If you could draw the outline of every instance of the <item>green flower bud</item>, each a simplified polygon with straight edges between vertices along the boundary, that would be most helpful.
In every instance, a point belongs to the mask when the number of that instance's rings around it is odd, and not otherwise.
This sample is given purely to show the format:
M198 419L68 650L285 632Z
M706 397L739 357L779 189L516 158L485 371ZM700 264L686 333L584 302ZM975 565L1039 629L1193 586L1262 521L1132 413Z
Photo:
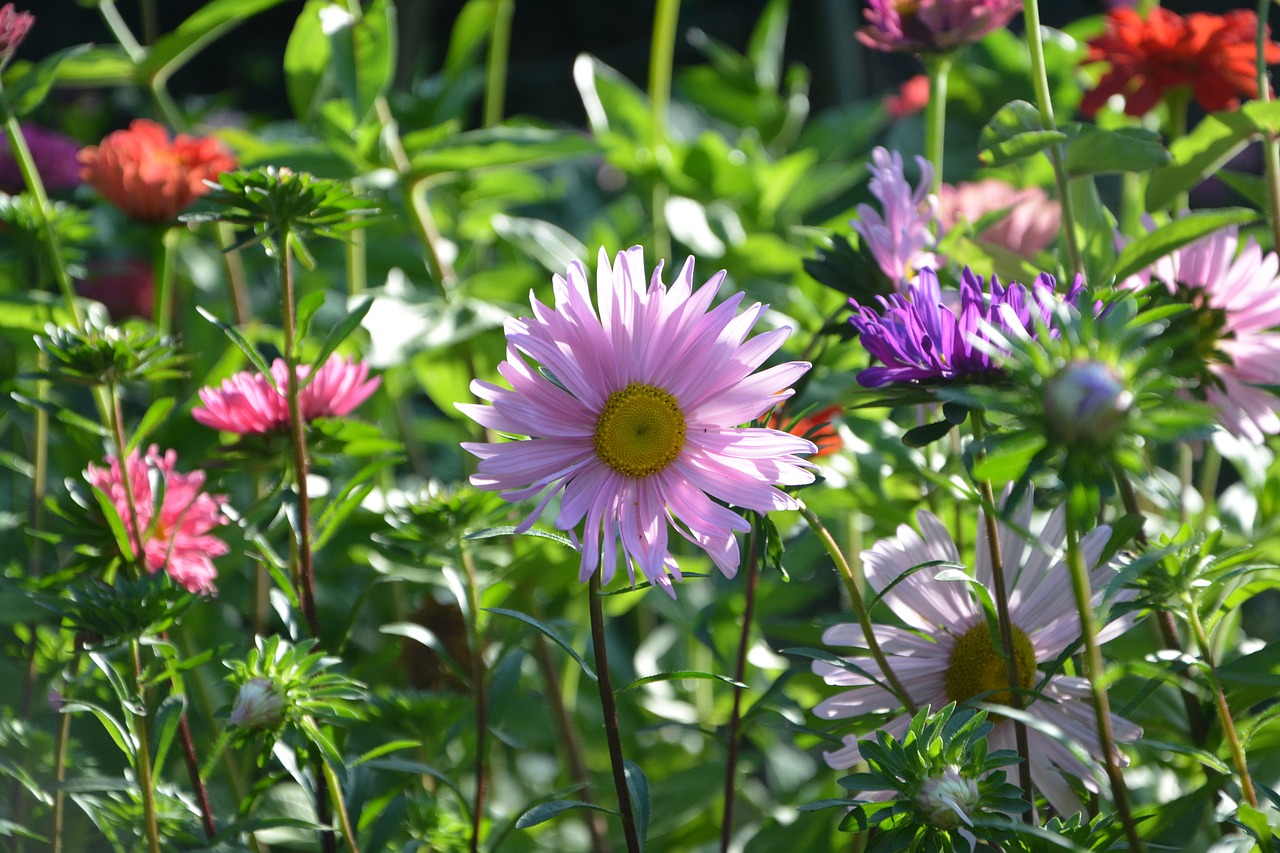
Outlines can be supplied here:
M1123 424L1133 401L1133 394L1126 388L1122 375L1111 366L1096 361L1075 361L1065 366L1046 383L1044 391L1044 409L1049 428L1058 439L1071 446L1089 445L1102 446L1108 445Z
M271 729L277 727L284 719L284 698L272 680L254 677L241 686L234 703L228 722L234 726L252 729Z
M955 766L948 766L942 773L929 777L921 786L916 795L916 801L925 822L934 828L946 830L952 829L963 823L972 826L970 815L980 811L981 799L977 781L963 777Z

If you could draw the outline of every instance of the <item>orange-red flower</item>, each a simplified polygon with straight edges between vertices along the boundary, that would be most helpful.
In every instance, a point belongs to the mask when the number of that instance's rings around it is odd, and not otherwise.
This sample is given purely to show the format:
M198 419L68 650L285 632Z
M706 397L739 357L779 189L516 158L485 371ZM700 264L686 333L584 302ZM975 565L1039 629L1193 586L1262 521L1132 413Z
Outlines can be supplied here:
M215 179L218 174L236 168L235 160L217 140L180 134L172 141L166 129L152 121L141 119L132 122L129 128L109 134L99 146L89 146L80 152L81 176L127 215L146 222L159 222L171 219L208 191L205 181Z
M1257 98L1256 48L1257 16L1253 10L1236 10L1223 15L1196 13L1183 17L1157 5L1145 19L1132 9L1122 8L1109 12L1106 33L1089 41L1089 62L1107 62L1111 65L1095 89L1085 95L1080 108L1087 115L1093 115L1113 94L1125 97L1125 114L1142 117L1158 105L1172 88L1187 87L1207 112L1237 108L1241 97ZM1268 28L1265 58L1268 64L1280 63L1280 44L1270 41Z
M810 458L815 458L835 453L843 448L843 443L832 422L836 418L843 412L840 404L834 404L798 419L795 423L791 423L792 418L784 409L775 409L765 424L767 428L787 431L794 435L810 440L818 449Z
M927 106L930 95L930 84L927 75L920 74L914 76L902 83L896 94L887 96L883 100L883 104L890 117L896 120L920 112Z

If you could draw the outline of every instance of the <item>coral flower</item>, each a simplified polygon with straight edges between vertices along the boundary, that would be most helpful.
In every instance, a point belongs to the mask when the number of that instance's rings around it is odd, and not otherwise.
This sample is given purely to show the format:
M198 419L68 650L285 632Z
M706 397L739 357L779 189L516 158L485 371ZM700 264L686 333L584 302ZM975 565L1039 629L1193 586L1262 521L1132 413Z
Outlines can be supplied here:
M860 41L869 47L880 50L920 53L944 52L979 40L994 30L1005 26L1024 5L1018 0L869 0L864 14L867 24L857 34Z
M817 458L834 454L843 449L843 441L831 422L840 416L844 409L838 404L834 404L804 416L792 423L793 418L787 414L785 408L773 411L764 425L772 429L783 429L793 434L811 440L817 448L811 458Z
M884 364L860 371L856 380L866 387L878 387L893 382L979 381L1003 376L999 360L991 355L992 329L1005 338L1023 338L1036 334L1037 322L1050 324L1057 302L1054 277L1043 273L1028 288L1016 282L1004 288L996 275L991 277L989 291L983 292L983 278L966 267L962 275L958 304L954 311L944 303L936 272L927 268L921 271L918 282L909 286L907 297L897 294L878 298L884 309L882 315L850 298L854 313L849 320L860 334L863 347ZM1074 306L1085 286L1079 275L1064 300Z
M935 571L915 568L932 561L959 562L958 549L941 521L929 512L919 512L920 534L903 524L895 538L880 541L863 555L867 584L909 628L878 625L874 631L890 666L915 704L937 708L975 698L995 705L1011 703L1006 665L995 649L983 609L962 583L934 580ZM1058 729L1101 763L1103 755L1096 731L1089 685L1085 679L1042 672L1080 639L1080 626L1067 567L1055 555L1064 545L1065 509L1055 510L1038 536L1023 538L1031 523L1031 497L1019 506L1010 524L1000 523L998 537L1007 577L1013 577L1008 599L1019 688L1037 693L1023 699L1027 713ZM814 710L823 719L853 718L895 710L900 702L871 678L883 681L881 669L873 660L861 656L856 661L866 676L829 663L815 662L812 669L832 685L855 688L825 699ZM1034 784L1060 814L1069 815L1082 808L1062 774L1079 777L1090 790L1097 790L1091 772L1069 749L1040 730L1028 727L1029 762ZM1102 601L1102 588L1115 576L1111 566L1097 564L1111 532L1103 525L1080 539L1081 551L1091 571L1095 607ZM834 646L865 647L861 627L847 624L828 628L822 640ZM824 755L833 768L848 768L860 760L856 736L844 737L844 747ZM988 542L981 536L977 540L974 578L989 589L993 581ZM992 716L995 726L989 737L991 749L1015 749L1013 725L1007 718ZM1137 726L1113 714L1113 729L1119 741L1131 741L1141 734ZM1100 642L1119 635L1130 623L1121 618L1099 630ZM911 720L903 714L880 728L900 738ZM981 514L977 529L984 530Z
M1237 256L1239 241L1235 227L1207 236L1157 261L1153 268L1122 284L1129 287L1144 285L1149 275L1164 285L1170 295L1191 304L1191 320L1201 337L1196 348L1206 361L1200 391L1217 410L1219 422L1234 435L1262 444L1266 435L1280 434L1280 399L1271 389L1280 385L1280 333L1274 330L1280 323L1280 260L1274 252L1264 253L1251 237Z
M1037 187L1017 188L999 179L986 178L975 182L963 182L954 186L943 184L939 192L938 218L944 229L949 230L961 220L976 224L984 216L1004 210L1004 215L978 234L978 239L1031 260L1053 241L1060 227L1060 203L1049 199L1044 191Z
M927 106L930 93L930 85L928 75L919 74L910 78L901 84L896 94L885 97L882 103L890 118L897 120L919 112Z
M138 537L133 524L133 513L136 512L146 568L153 573L164 570L179 584L193 592L213 592L216 570L211 559L228 553L228 546L209 531L227 521L220 508L226 496L205 494L201 489L206 479L204 472L199 470L184 474L176 471L176 453L171 449L161 455L154 444L143 458L135 451L128 456L128 478L133 500L126 494L119 459L108 456L106 468L90 464L85 474L91 485L106 495L122 521L133 547L137 547ZM152 478L158 478L163 487L159 494L152 493Z
M1256 60L1257 14L1252 10L1237 10L1223 15L1195 13L1185 17L1155 5L1144 19L1137 11L1128 8L1114 9L1108 15L1106 33L1089 41L1089 62L1108 62L1110 66L1095 89L1086 94L1080 106L1085 115L1092 116L1111 96L1120 95L1125 98L1124 113L1141 117L1157 106L1171 89L1182 87L1190 90L1201 107L1210 112L1237 108L1241 97L1258 97ZM1280 45L1267 39L1264 58L1268 64L1280 63Z
M167 131L156 122L140 119L132 122L128 129L111 133L97 146L90 146L80 151L81 176L127 215L145 222L160 222L171 219L208 191L205 181L215 179L218 174L235 168L235 161L216 139L179 135L171 141Z
M528 530L554 497L561 496L555 527L572 532L582 527L580 580L586 582L599 568L603 583L612 580L620 551L633 585L636 570L674 597L672 579L682 575L668 548L669 527L704 550L727 577L735 575L740 559L735 533L749 530L749 522L723 504L759 512L797 508L797 502L774 485L795 486L813 482L812 465L793 455L814 453L812 442L779 430L741 427L791 396L790 384L811 366L795 361L754 372L787 339L789 328L745 338L765 309L758 303L739 315L740 293L711 308L724 277L723 271L694 291L692 257L668 290L657 267L647 287L642 249L635 247L619 255L611 268L603 248L599 255L596 284L598 308L593 307L586 270L577 262L554 280L554 309L531 297L533 318L507 321L507 358L498 368L512 388L476 380L472 392L492 405L458 405L461 410L490 430L530 436L532 440L462 445L481 460L470 482L514 502L546 492L517 530Z
M192 409L192 416L200 423L219 430L241 434L262 434L286 428L289 423L289 407L285 392L288 380L288 368L283 359L276 359L271 366L273 381L260 373L252 371L241 372L225 379L220 387L205 387L198 392L203 406ZM299 390L300 414L305 422L321 417L338 417L347 415L367 399L378 387L381 378L368 379L368 365L352 362L334 355L316 372L316 376ZM309 365L297 365L297 373L300 383L310 375Z
M46 190L52 193L58 193L74 189L81 184L77 157L80 147L76 141L60 133L35 125L23 123L20 128L29 149L36 169ZM0 135L0 190L13 195L26 189L25 181L12 151L7 135Z
M901 154L878 147L872 151L870 191L881 202L882 214L869 205L861 204L856 207L858 218L849 222L869 248L879 267L900 291L913 279L920 268L938 264L935 256L928 250L935 243L932 228L936 220L937 198L930 193L934 172L931 164L922 157L916 157L922 175L914 191L906 179Z

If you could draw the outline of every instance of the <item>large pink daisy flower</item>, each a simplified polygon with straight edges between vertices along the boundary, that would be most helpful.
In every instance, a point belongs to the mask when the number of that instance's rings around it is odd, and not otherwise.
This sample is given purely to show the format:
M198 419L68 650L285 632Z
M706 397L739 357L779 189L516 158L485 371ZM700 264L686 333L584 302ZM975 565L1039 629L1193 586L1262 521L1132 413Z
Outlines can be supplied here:
M128 456L128 477L133 509L126 491L118 458L109 456L104 467L89 465L85 475L90 484L107 496L123 523L133 547L137 547L138 537L133 524L133 513L136 513L146 568L153 573L164 570L178 583L193 592L213 592L216 571L211 559L228 553L228 545L208 532L228 521L220 509L226 497L201 492L205 479L205 473L199 470L184 474L176 471L176 452L169 449L162 456L154 444L142 458L136 450ZM164 487L159 495L152 493L152 476L157 477Z
M554 280L554 309L531 297L533 317L507 322L508 356L498 369L511 388L476 380L472 392L492 405L458 405L461 410L487 428L504 433L530 436L532 440L462 445L481 459L471 483L515 502L546 492L518 529L527 531L554 497L561 497L555 527L572 532L582 523L580 580L585 581L599 568L605 583L613 577L620 551L633 585L636 565L647 579L674 595L670 578L682 576L668 546L669 526L706 551L725 576L734 576L740 559L735 533L749 530L748 522L724 504L759 512L796 508L796 501L775 487L812 483L812 466L793 455L814 453L813 443L778 430L740 427L791 396L790 384L811 366L793 361L753 373L785 341L790 329L778 329L745 339L765 308L757 303L739 315L740 293L711 308L725 274L721 272L695 291L691 257L669 289L661 282L659 265L648 284L640 246L619 254L612 268L602 248L598 262L596 289L599 309L593 306L586 270L577 262Z
M212 428L240 434L260 434L283 429L289 424L289 405L284 393L288 380L288 368L283 359L276 359L271 366L273 382L261 373L253 371L240 372L225 379L220 387L205 387L198 392L203 405L192 410L192 415L196 421ZM319 417L339 417L349 414L374 392L380 383L380 378L368 379L368 366L333 355L299 391L299 406L302 419L308 422ZM310 374L309 365L297 365L299 382L305 381Z
M929 512L918 513L921 534L903 524L895 538L880 541L863 555L867 583L909 628L878 625L874 631L893 671L917 705L937 708L984 694L980 701L1003 705L1011 702L1006 666L994 648L983 610L964 583L934 580L937 570L914 568L933 561L960 562L957 547L941 521ZM1031 522L1031 497L1026 498L1009 523L999 523L999 539L1007 577L1012 577L1009 602L1020 688L1039 691L1025 711L1058 730L1099 762L1103 760L1086 679L1040 672L1039 667L1056 661L1081 635L1068 569L1057 557L1065 538L1065 511L1055 510L1032 543L1023 537ZM1082 809L1063 773L1080 778L1091 791L1097 789L1091 771L1059 741L1036 728L1027 727L1032 782L1060 814L1067 815ZM853 671L817 661L812 668L830 684L856 688L822 701L814 713L825 719L854 718L893 710L900 705L890 692ZM1081 539L1081 548L1095 589L1104 586L1114 574L1110 565L1096 566L1111 530L1103 525ZM866 647L862 631L857 625L838 625L826 630L823 642L839 646ZM846 769L861 759L855 735L844 737L844 748L825 754L829 766ZM993 582L987 538L977 538L974 579L990 588ZM991 749L1016 749L1013 726L1007 718L992 718L996 725L989 736ZM1138 726L1113 715L1112 721L1117 740L1130 741L1141 735ZM902 714L881 728L898 738L906 731L911 718ZM1129 620L1114 620L1098 633L1102 642L1127 629ZM858 666L874 678L883 680L879 666L869 658L858 658ZM977 530L985 529L980 513ZM1101 603L1101 590L1093 600Z

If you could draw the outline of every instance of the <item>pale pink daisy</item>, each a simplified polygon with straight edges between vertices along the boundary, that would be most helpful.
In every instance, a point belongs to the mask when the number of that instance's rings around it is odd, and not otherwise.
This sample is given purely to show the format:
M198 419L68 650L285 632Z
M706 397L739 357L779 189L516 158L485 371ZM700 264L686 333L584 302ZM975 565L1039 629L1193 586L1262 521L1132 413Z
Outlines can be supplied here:
M221 387L205 387L198 392L203 406L192 409L192 416L200 423L219 430L241 434L260 434L285 429L289 422L289 409L285 391L288 379L288 368L283 359L276 359L271 366L272 379L253 371L240 372L224 380ZM301 387L299 394L300 413L305 422L321 417L337 417L347 415L367 399L378 387L381 378L368 379L368 365L350 361L334 355L317 371L314 378ZM300 384L311 374L309 365L297 365Z
M929 191L933 181L933 168L923 157L916 157L921 173L920 181L914 191L906 178L901 154L878 146L872 153L870 191L880 201L883 214L865 203L856 206L857 218L850 223L871 252L879 267L901 293L923 267L937 267L937 259L929 249L934 245L933 227L937 218L938 199Z
M1149 269L1121 283L1123 287L1140 287L1153 278L1163 284L1171 296L1190 303L1197 331L1212 338L1200 341L1197 348L1208 356L1200 390L1206 401L1217 409L1218 421L1232 434L1261 444L1267 435L1280 434L1280 398L1265 386L1280 386L1280 333L1274 330L1280 323L1280 260L1274 252L1264 253L1251 237L1237 255L1239 244L1237 229L1231 228L1213 233L1162 258Z
M917 514L922 535L904 524L896 537L880 541L863 555L867 585L877 595L898 581L882 598L908 628L877 625L874 631L893 671L916 704L936 709L986 694L977 701L1008 705L1011 700L1005 662L997 655L983 611L966 583L934 580L938 569L911 569L933 561L960 562L957 547L942 522L928 511ZM1103 759L1086 679L1041 672L1081 637L1068 568L1057 558L1065 539L1065 511L1061 508L1053 512L1031 544L1024 536L1031 522L1031 497L1026 498L1008 523L999 522L999 539L1007 577L1012 578L1009 603L1020 688L1038 691L1034 697L1020 693L1027 713L1059 731L1099 762ZM1098 789L1091 770L1058 740L1035 728L1027 727L1031 774L1035 786L1061 815L1080 811L1081 804L1062 774L1079 777L1090 791ZM814 710L823 719L855 718L896 710L900 705L890 692L853 671L817 661L812 668L830 684L856 688L824 700ZM1104 524L1081 539L1081 551L1091 571L1095 605L1102 603L1103 588L1116 574L1110 565L1097 565L1111 532ZM827 629L823 641L836 646L866 647L860 626L844 624ZM993 582L989 549L985 536L977 537L974 579L990 589ZM856 736L848 735L842 748L824 755L833 768L848 768L861 759ZM1016 749L1013 726L1009 718L995 717L989 740L992 749ZM1141 735L1139 727L1113 714L1112 721L1117 740L1130 741ZM1126 618L1111 621L1099 633L1100 642L1116 636L1131 624ZM904 713L880 728L900 738L911 720ZM872 677L883 680L880 667L869 657L859 657L856 664ZM985 530L980 512L978 531ZM1112 600L1131 597L1123 592Z
M813 443L780 430L743 427L792 395L790 387L811 365L793 361L752 373L785 342L790 330L782 328L745 339L766 307L757 303L739 315L740 293L710 308L724 278L723 270L694 291L692 256L669 289L662 283L660 263L648 284L641 247L620 253L611 267L602 248L595 281L599 311L593 305L586 269L575 261L564 277L554 276L554 309L531 297L533 317L506 322L507 357L498 370L512 388L476 380L472 392L492 405L459 405L459 409L492 431L529 436L531 440L462 444L481 460L470 482L514 502L545 493L517 530L528 530L553 498L561 497L555 527L576 533L581 523L581 582L600 570L603 583L612 580L620 555L634 586L636 569L671 595L681 571L669 550L669 526L705 551L728 578L736 574L740 551L734 533L748 531L749 523L729 506L761 512L798 508L796 500L775 487L812 483L812 465L794 455L815 453Z
M117 456L107 456L105 468L89 464L85 475L90 484L108 498L122 521L132 547L138 548L139 540L132 520L135 512L146 569L152 573L164 570L179 584L193 592L213 592L216 570L211 559L228 553L228 546L209 531L228 522L221 509L225 496L204 494L205 473L199 470L184 474L176 471L176 452L170 449L162 455L153 444L143 458L136 450L129 455L127 465L129 486L132 493L132 510ZM163 487L158 495L153 491L153 478Z
M993 177L973 182L962 182L956 185L943 184L939 192L938 217L942 227L948 230L963 220L975 225L984 216L1002 211L1003 215L983 229L977 236L980 241L1000 247L1030 260L1052 243L1060 227L1061 208L1059 202L1050 199L1040 187L1019 188Z

